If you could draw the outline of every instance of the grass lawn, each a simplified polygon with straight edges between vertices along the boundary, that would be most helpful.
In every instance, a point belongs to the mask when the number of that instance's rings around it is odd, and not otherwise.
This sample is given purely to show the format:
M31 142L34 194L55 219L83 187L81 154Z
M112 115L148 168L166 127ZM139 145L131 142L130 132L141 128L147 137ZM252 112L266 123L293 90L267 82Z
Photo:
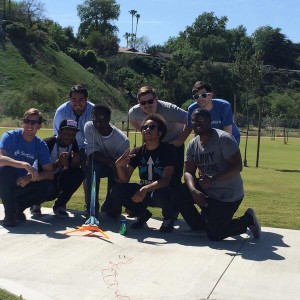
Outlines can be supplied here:
M293 229L300 229L300 203L299 199L300 191L300 156L299 152L300 146L300 138L289 138L288 143L284 145L283 138L277 138L273 140L267 137L261 138L260 148L259 163L258 168L256 168L257 137L250 137L248 141L247 158L247 167L244 167L242 175L244 181L245 197L236 215L239 216L249 207L254 208L263 226ZM84 195L82 186L74 195L68 204L68 208L73 209L83 210L84 200ZM137 134L135 139L134 133L130 133L131 146L136 142L137 146L141 146L141 135ZM102 201L106 193L106 179L102 179L100 189L100 201ZM41 129L38 134L43 138L52 135L52 130ZM244 160L245 138L242 136L240 148ZM155 216L160 216L160 209L151 209ZM137 172L135 172L132 180L138 182ZM42 204L48 207L52 207L52 202ZM0 134L8 129L1 128Z

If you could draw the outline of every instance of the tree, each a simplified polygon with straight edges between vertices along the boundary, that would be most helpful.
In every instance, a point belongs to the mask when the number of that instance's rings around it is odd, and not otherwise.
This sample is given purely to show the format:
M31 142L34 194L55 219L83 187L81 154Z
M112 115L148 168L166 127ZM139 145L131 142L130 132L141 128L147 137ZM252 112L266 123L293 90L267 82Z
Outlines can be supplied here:
M140 16L140 14L136 14L136 24L135 33L134 48L136 48L137 33L138 23Z
M131 37L131 48L133 48L133 33L134 35L133 30L133 19L137 12L136 10L130 10L129 13L131 14L132 18L132 22Z
M254 43L254 47L256 52L261 51L262 55L263 64L268 65L272 65L278 68L294 68L296 64L297 57L299 55L295 45L288 39L287 39L285 35L281 33L281 28L273 28L270 26L264 26L258 28L253 34Z
M33 22L41 20L43 17L44 19L44 15L43 15L45 11L44 4L35 0L23 0L25 1L21 1L19 5L24 14L27 18L29 28L31 28L33 26Z
M131 35L130 33L126 32L125 33L123 36L126 40L126 46L128 49L129 39Z
M115 25L111 24L111 21L118 20L120 13L120 5L116 4L116 0L107 0L103 1L99 0L85 0L83 4L77 6L77 11L81 21L78 32L79 36L86 38L90 32L94 31L98 31L102 34L114 34L119 30Z

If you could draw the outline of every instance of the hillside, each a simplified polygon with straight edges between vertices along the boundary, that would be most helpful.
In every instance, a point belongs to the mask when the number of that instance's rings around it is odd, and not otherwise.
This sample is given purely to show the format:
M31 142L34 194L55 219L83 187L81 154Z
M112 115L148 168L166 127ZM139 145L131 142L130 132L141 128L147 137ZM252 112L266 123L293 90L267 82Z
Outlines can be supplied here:
M85 84L88 86L90 100L96 103L104 103L113 109L113 121L126 120L127 106L126 100L122 96L120 92L106 83L101 81L64 53L53 49L48 46L33 47L31 44L29 48L16 47L8 38L0 49L0 111L3 112L9 105L14 106L19 106L16 102L16 95L27 95L26 103L35 104L42 110L49 106L48 118L53 117L56 107L67 99L69 90L71 86L78 83ZM35 94L41 95L38 101L32 103L30 95ZM48 102L48 106L43 102Z

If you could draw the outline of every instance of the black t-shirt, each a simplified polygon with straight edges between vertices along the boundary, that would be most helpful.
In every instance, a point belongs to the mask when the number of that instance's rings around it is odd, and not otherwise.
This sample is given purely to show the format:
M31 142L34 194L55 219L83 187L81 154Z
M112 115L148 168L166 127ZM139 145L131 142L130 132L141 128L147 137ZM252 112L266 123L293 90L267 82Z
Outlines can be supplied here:
M176 151L174 147L167 143L161 143L156 149L152 150L147 150L145 145L135 148L130 152L135 155L130 161L130 165L134 168L139 168L140 185L146 185L157 180L161 179L164 168L168 166L177 166L177 160Z

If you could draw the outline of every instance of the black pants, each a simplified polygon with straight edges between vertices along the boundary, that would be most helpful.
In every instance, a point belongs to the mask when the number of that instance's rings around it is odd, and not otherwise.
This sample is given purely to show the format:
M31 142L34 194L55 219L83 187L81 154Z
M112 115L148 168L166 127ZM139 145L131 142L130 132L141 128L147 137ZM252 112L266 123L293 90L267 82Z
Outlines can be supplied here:
M248 227L251 223L251 217L246 214L233 220L233 216L237 210L242 200L233 202L223 202L210 198L208 200L208 208L203 208L200 214L189 191L185 184L182 184L181 195L178 200L179 211L192 230L206 229L208 238L214 241L219 241L232 236L239 235L246 232Z
M165 219L169 219L174 217L175 211L175 207L174 202L171 196L171 188L169 187L164 188L156 190L152 192L147 193L145 198L142 202L138 203L133 202L132 198L135 193L141 188L141 185L134 183L118 183L111 189L111 196L114 201L118 201L123 206L129 209L137 216L143 216L146 211L148 206L153 207L158 207L162 208L162 214Z
M178 147L174 147L176 151L177 157L177 164L174 169L173 182L176 185L178 185L182 183L181 180L183 174L184 162L184 144Z
M52 181L48 180L44 180L36 182L31 182L24 187L20 187L16 185L17 177L17 169L10 167L3 167L0 171L0 194L4 206L5 214L7 215L11 215L15 213L16 209L22 211L31 206L35 204L39 204L47 200L53 192L53 185Z
M88 210L90 207L91 193L93 177L93 173L95 172L96 182L96 194L95 207L96 211L99 211L99 194L100 182L101 178L107 178L107 194L105 199L106 205L109 207L106 209L110 210L113 206L113 205L110 198L110 191L114 185L115 183L115 177L113 169L107 165L94 160L90 159L88 164L86 173L87 189L87 201L86 205Z
M54 205L56 207L66 207L67 202L71 199L72 196L77 190L83 181L84 179L84 173L82 169L80 168L72 168L65 170L54 175L54 179L53 181L54 187L54 191L49 200L53 200L57 198Z

